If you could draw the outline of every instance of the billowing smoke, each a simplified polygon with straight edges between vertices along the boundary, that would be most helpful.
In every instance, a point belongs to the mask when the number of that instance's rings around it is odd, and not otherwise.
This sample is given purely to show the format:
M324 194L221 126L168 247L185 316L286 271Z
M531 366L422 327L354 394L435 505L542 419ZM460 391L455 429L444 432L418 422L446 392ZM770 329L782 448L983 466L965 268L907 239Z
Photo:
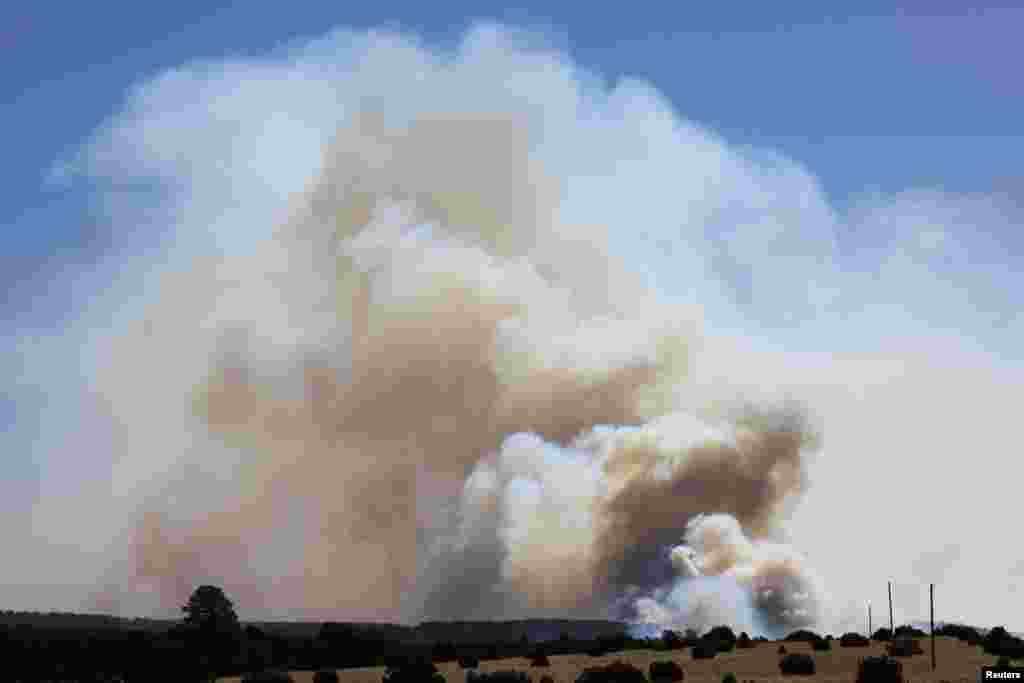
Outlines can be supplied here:
M830 207L812 175L785 159L742 153L682 118L652 87L625 78L611 86L510 30L478 25L452 50L429 49L408 36L340 31L261 59L187 65L144 83L66 169L96 181L115 233L114 273L73 274L92 307L57 338L22 340L20 385L33 387L43 432L30 448L42 470L39 496L0 521L11 547L0 599L25 608L95 608L131 615L172 615L200 582L223 585L245 618L396 620L611 616L649 624L651 631L722 624L768 635L815 623L834 632L863 627L865 600L884 601L886 581L898 580L897 619L927 614L921 583L940 582L944 618L1000 621L1018 562L976 562L1000 541L979 533L966 509L1013 515L1017 477L1005 476L1022 379L1018 368L962 352L958 330L995 330L999 311L1019 312L1014 278L987 279L1005 254L977 236L1017 230L993 204L924 192L874 201L843 217ZM838 233L857 240L852 256L835 247ZM1004 315L1007 343L1020 337Z
M136 429L145 416L185 429L197 456L192 473L149 496L130 542L134 552L127 589L149 584L166 605L180 604L197 582L214 578L242 602L304 613L391 620L520 617L535 614L618 617L667 624L743 621L752 629L806 623L817 617L808 569L795 551L768 543L804 483L803 454L815 444L805 416L791 405L709 405L687 387L701 322L695 309L661 302L611 251L597 229L569 224L559 214L560 181L534 159L531 122L515 111L486 113L437 110L393 121L368 108L342 125L326 150L319 175L293 203L292 215L251 254L222 256L165 281L135 333L120 340L105 380L120 420ZM677 561L684 537L695 556L683 566ZM260 559L261 545L289 556ZM165 359L173 359L174 375L161 371ZM230 461L230 474L212 474Z

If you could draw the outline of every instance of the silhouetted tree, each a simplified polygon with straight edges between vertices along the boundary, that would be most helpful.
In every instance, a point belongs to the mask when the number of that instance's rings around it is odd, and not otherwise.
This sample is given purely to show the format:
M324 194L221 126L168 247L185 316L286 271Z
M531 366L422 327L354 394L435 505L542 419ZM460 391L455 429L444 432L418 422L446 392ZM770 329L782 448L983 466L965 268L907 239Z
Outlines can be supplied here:
M176 631L175 636L180 637L193 657L198 659L201 668L208 672L224 673L238 652L242 633L233 604L219 587L208 585L200 585L191 595L188 602L181 609L185 616L180 629L171 629Z
M238 618L234 610L233 604L226 596L221 588L210 585L201 585L192 593L187 604L180 608L185 615L184 623L201 629L206 632L217 631L236 631L239 627Z

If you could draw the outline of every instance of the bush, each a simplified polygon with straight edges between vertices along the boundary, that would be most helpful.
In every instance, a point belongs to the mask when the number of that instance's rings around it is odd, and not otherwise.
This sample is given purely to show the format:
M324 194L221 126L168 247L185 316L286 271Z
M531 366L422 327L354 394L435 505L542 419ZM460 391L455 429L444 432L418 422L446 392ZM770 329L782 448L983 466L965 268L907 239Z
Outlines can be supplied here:
M549 675L545 675L540 678L540 683L554 683L554 678Z
M813 657L807 654L801 653L790 653L782 657L779 663L780 670L783 675L814 675L815 671L815 663Z
M945 624L935 631L936 635L956 637L958 639L971 645L978 645L981 641L981 637L976 629L966 626L955 624Z
M284 671L268 670L266 671L249 673L242 676L241 683L295 683L290 675Z
M340 683L340 679L337 671L330 669L323 669L315 672L313 678L313 683Z
M840 645L843 647L865 647L870 645L870 640L861 634L853 632L844 633L840 638Z
M894 638L888 647L889 654L894 657L906 657L923 653L920 643L916 639L905 637Z
M1007 668L1011 666L1011 661L1009 657L1003 655L998 658L995 667L1000 668Z
M546 654L539 653L534 655L531 659L531 667L549 667L550 663L549 659Z
M737 679L734 673L729 672L724 675L722 679L722 683L737 683Z
M861 659L858 665L856 683L903 683L902 663L886 656L879 657L869 657Z
M649 667L649 678L652 683L676 683L684 679L684 672L676 661L666 660L652 662Z
M382 683L445 683L444 675L440 674L433 662L428 659L408 659L400 663L396 663L387 667L382 679Z
M704 635L703 639L713 643L719 652L728 652L734 649L736 641L736 636L730 627L722 625L712 628L708 633Z
M461 669L471 669L479 667L479 657L468 655L463 655L458 658L458 663Z
M711 659L715 657L719 650L717 644L706 640L702 640L691 647L691 657L694 659Z
M576 683L646 683L647 680L642 671L636 667L620 660L617 660L603 667L594 667L585 669L576 679Z
M786 647L783 645L779 645L778 649L777 651L779 655L784 655L788 652L787 651Z
M831 641L827 639L823 638L819 638L812 643L813 650L818 651L831 651Z
M883 642L891 640L892 636L890 629L886 628L878 628L871 637L873 640Z
M903 625L895 629L894 637L898 638L902 637L915 638L921 638L926 637L927 634L921 630L908 625Z
M820 635L808 630L803 629L792 632L783 639L788 642L805 642L812 643L820 639Z
M748 649L754 647L756 644L756 642L750 639L749 635L745 632L742 632L738 638L736 642L736 647L739 649Z

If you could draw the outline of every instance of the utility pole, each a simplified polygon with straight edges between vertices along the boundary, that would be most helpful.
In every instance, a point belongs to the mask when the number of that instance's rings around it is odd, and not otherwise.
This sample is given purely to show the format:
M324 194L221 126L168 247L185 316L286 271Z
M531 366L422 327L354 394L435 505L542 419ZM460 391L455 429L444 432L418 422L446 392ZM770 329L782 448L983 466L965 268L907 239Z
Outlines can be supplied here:
M868 630L867 635L870 640L872 633L872 622L871 603L869 602L867 606L868 610Z
M935 671L936 665L935 634L934 611L934 584L930 584L930 599L931 643L931 667L933 672Z
M890 638L895 638L894 623L893 615L892 592L892 583L890 580L888 584L889 614L890 614Z

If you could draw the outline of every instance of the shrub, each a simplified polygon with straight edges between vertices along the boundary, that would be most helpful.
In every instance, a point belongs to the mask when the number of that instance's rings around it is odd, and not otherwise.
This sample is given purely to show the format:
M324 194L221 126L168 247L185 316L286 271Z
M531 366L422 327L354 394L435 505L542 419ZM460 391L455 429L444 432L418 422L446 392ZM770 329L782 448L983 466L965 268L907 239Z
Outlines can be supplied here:
M783 655L787 653L787 648L783 645L779 645L778 649L777 651L779 655Z
M827 639L823 638L819 638L812 643L813 650L818 651L831 651L831 641Z
M894 637L924 638L927 635L921 630L908 625L905 625L895 628Z
M313 678L313 683L340 683L340 679L337 671L330 669L323 669L315 672Z
M819 635L811 631L803 629L801 629L791 633L784 638L785 641L790 642L805 642L812 643L821 638Z
M394 663L386 669L382 679L382 683L445 683L444 676L439 673L433 662L428 659L415 659L411 658L399 663Z
M1002 655L997 660L995 666L998 668L1007 668L1011 666L1011 661L1009 657Z
M936 635L957 637L956 638L971 645L976 645L981 642L981 637L976 629L970 627L956 624L945 624L935 631Z
M694 659L713 659L719 651L716 643L705 640L704 639L691 647L691 657Z
M684 672L676 661L666 660L652 662L649 667L649 678L652 683L676 683L684 679Z
M728 652L734 649L736 641L736 636L730 627L722 625L713 628L701 639L710 642L720 652Z
M913 638L905 637L894 638L888 647L889 654L894 657L907 657L916 654L921 654L923 651L919 642Z
M464 655L459 657L458 663L461 669L471 669L479 667L479 658L471 655Z
M734 673L729 672L724 675L722 679L722 683L737 683L737 679Z
M242 676L241 683L295 683L287 672L274 670L268 670L266 671L249 673Z
M865 647L870 645L870 640L861 634L853 632L847 632L840 637L840 645L843 647Z
M536 653L531 659L531 667L549 667L550 663L549 659L546 654L542 653Z
M545 675L540 678L540 683L554 683L554 678L549 675Z
M879 657L869 657L861 659L858 665L856 683L903 683L902 663L886 656Z
M746 649L754 647L756 644L756 642L752 640L746 632L742 632L737 639L736 644L737 649Z
M801 653L789 653L781 658L779 664L780 670L783 675L814 675L815 671L815 663L813 657L807 654Z
M646 683L646 678L640 669L620 660L617 660L603 667L593 667L584 670L576 680L576 683Z

